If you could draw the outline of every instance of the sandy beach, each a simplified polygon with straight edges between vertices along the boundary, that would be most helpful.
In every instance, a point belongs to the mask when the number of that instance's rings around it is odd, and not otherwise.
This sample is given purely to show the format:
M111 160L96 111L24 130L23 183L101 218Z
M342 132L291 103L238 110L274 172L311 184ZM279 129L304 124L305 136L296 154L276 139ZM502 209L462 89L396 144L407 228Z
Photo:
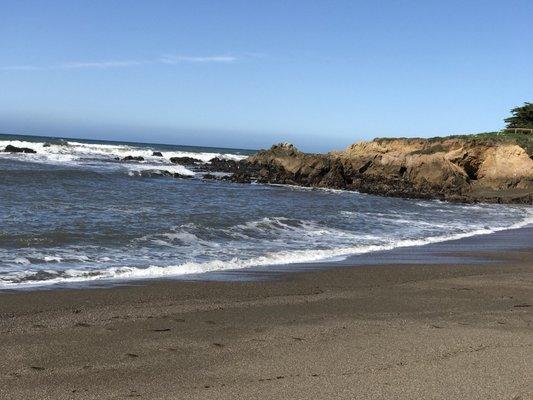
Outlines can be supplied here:
M155 281L120 287L9 292L0 293L0 399L312 399L533 399L533 337L531 324L533 300L533 244L530 227L501 235L495 234L476 239L477 247L465 246L462 240L440 248L441 255L458 256L467 251L481 261L425 264L381 262L377 265L331 268L295 273L277 273L258 281ZM430 253L421 246L410 251L420 259L430 259ZM522 246L505 246L520 236Z
M533 35L533 2L396 1L21 1L5 0L1 1L0 104L0 400L110 400L135 398L149 400L533 400L533 77L533 52L526 51Z

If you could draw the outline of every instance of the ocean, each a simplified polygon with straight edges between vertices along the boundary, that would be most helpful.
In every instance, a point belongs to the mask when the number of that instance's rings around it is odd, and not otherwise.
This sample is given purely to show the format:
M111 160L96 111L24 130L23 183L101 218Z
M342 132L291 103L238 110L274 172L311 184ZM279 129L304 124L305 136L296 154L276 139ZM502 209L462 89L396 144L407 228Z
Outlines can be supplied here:
M239 184L221 180L203 180L204 173L192 167L170 163L170 157L193 157L207 163L213 158L239 160L254 152L249 150L38 137L0 135L0 290L76 284L104 284L156 278L177 278L220 271L286 265L294 269L304 263L340 260L351 255L375 252L402 247L416 246L521 227L533 222L533 209L528 206L476 204L472 205L382 197L353 192L272 185ZM32 148L36 154L7 153L3 151L7 145ZM144 161L122 161L127 155L144 157ZM162 171L178 174L189 179L167 176ZM153 156L154 151L162 153L163 157Z

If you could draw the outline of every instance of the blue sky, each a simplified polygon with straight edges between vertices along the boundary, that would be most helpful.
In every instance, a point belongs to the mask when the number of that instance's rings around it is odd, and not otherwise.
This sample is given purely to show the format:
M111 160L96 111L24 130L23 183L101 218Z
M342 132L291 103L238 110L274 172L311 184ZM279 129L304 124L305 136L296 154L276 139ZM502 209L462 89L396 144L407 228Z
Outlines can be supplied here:
M309 151L341 148L358 140L382 136L428 136L485 131L501 128L510 108L533 99L533 1L295 1L231 1L132 1L126 0L48 1L0 0L0 132L249 148L265 147L277 141L290 141Z

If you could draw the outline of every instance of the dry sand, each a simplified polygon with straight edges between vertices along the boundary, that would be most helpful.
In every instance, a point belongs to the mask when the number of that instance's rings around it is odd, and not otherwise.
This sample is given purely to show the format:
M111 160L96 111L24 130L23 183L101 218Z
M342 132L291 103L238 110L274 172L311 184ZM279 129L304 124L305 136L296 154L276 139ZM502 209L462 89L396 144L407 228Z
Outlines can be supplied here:
M533 399L533 333L531 325L533 306L533 248L496 253L483 252L492 262L458 265L394 265L362 266L283 275L267 282L206 282L166 281L108 289L64 290L0 293L0 399L7 399L238 399Z

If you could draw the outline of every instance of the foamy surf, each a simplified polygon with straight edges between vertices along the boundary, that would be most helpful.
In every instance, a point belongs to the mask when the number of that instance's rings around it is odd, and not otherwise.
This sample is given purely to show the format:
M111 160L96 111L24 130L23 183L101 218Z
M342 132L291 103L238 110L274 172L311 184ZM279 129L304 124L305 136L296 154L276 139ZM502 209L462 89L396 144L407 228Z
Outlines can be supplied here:
M192 262L175 265L161 266L151 265L145 268L123 267L115 267L102 270L93 270L89 272L81 270L71 269L65 271L66 276L48 279L44 281L35 281L27 280L32 274L25 274L17 276L13 282L6 281L0 282L0 289L23 288L72 283L89 283L97 281L124 281L145 280L165 278L178 278L182 276L251 268L308 263L313 262L326 262L334 260L339 261L349 256L388 250L405 247L420 246L447 241L451 241L474 236L487 235L497 232L522 228L533 224L533 210L528 210L526 217L521 221L506 227L486 228L444 236L438 236L415 240L400 240L393 243L378 245L357 246L324 250L306 250L271 253L259 257L243 260L235 258L227 261L215 260L204 263L198 263ZM48 261L53 261L58 257L49 257ZM257 226L258 222L249 224L251 226ZM187 239L196 240L195 236ZM46 273L53 274L53 270Z
M158 176L195 177L195 166L170 163L170 157L189 157L205 162L215 157L239 159L250 153L243 150L213 149L103 142L99 143L68 140L5 137L0 134L0 289L28 288L58 284L125 281L140 279L169 278L220 271L284 265L339 260L349 256L409 246L415 246L512 229L531 223L531 207L481 204L471 205L381 197L337 190L324 190L275 185L243 185L222 181L205 182L200 179L151 179ZM1 151L7 144L35 149L36 154L10 154ZM124 161L127 155L143 157L142 161Z
M195 176L194 172L182 166L173 164L170 159L176 157L187 157L194 158L206 163L215 158L234 160L241 160L247 155L217 152L199 152L172 150L162 151L154 147L142 148L138 146L128 145L101 144L62 140L58 141L48 141L0 140L0 158L6 158L28 162L61 166L114 170L122 171L131 176L140 175L145 171L154 171L154 174L168 173L189 176ZM29 148L37 152L32 154L8 153L2 151L9 145L20 148ZM140 157L144 158L143 162L127 162L121 161L125 156ZM163 156L155 156L154 151L159 151Z

